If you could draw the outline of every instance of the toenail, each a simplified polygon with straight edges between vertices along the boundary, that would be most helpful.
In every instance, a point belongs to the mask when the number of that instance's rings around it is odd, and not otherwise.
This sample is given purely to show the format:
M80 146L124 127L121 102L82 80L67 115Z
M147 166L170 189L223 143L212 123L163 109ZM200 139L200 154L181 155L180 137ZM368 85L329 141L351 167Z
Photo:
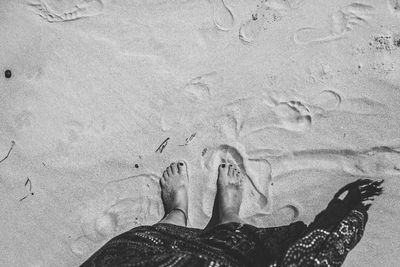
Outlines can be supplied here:
M179 165L181 166L185 165L181 162L179 162Z
M225 168L225 164L222 164L221 167L224 168Z

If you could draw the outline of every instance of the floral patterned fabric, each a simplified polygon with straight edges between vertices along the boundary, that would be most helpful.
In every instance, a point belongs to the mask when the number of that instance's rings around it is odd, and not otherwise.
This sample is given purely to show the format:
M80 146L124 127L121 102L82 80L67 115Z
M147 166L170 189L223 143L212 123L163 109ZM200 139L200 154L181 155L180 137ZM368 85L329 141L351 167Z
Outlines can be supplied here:
M97 266L143 266L147 267L158 266L189 266L193 267L202 266L219 267L228 266L232 267L247 266L251 267L266 266L340 266L351 249L361 240L368 217L367 212L370 205L363 202L382 193L381 182L373 182L369 180L359 180L342 188L335 196L326 209L316 216L316 220L307 227L303 222L297 222L286 226L271 228L258 228L247 224L231 223L219 225L207 230L196 229L160 223L152 226L143 226L134 228L112 239L96 252L86 261L81 265L82 267ZM348 190L347 196L341 201L338 196Z

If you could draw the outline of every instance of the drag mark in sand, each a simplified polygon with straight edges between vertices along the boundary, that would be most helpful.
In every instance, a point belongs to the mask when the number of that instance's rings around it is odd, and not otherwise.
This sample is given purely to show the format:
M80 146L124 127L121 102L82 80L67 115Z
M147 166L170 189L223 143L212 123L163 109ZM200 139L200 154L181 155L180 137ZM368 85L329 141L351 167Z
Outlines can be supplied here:
M322 149L295 151L281 154L274 156L270 154L261 155L259 152L258 157L267 159L272 164L272 175L274 178L288 173L293 173L304 170L314 170L316 169L329 171L332 170L340 170L353 175L373 176L377 175L381 176L386 175L399 175L400 159L400 146L377 146L370 148L361 150L343 149Z
M294 40L296 44L302 45L306 45L311 43L320 42L328 42L340 39L346 36L344 34L351 32L355 26L359 26L365 24L367 24L375 8L369 5L364 4L360 3L353 3L342 8L331 15L331 22L330 27L323 28L311 27L304 27L297 30L294 35Z
M317 186L321 188L321 192L330 190L333 184L346 180L350 181L356 177L360 178L381 179L385 177L397 177L400 173L400 145L387 146L383 145L360 150L344 149L322 149L295 151L284 153L275 153L275 156L268 152L264 156L257 153L249 152L250 156L256 154L260 158L267 159L271 166L271 178L274 183L271 186L273 206L272 211L273 219L272 223L288 224L305 215L310 211L315 203L311 204L310 200L315 198L311 195L299 195L298 192L308 192ZM258 214L247 219L260 225L265 224L268 217ZM288 189L292 184L297 184L298 190L292 190Z
M9 156L15 144L15 141L11 141L11 146L6 156L1 160L0 159L0 163L1 163L6 160Z
M81 18L90 17L98 15L102 13L104 8L103 0L60 0L38 0L30 3L29 2L29 6L33 7L38 15L45 19L50 23L55 22L60 22L76 20Z
M232 29L234 24L235 18L232 8L225 3L226 0L209 0L212 6L213 12L213 21L216 28L222 31L228 31Z

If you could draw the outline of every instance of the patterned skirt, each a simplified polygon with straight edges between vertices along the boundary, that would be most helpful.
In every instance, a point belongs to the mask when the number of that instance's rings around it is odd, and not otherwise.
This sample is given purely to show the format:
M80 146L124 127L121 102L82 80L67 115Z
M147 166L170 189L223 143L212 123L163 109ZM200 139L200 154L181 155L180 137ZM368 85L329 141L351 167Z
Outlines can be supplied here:
M297 222L286 226L271 228L258 228L248 224L230 223L218 225L213 228L206 230L178 226L169 224L159 223L152 226L140 226L113 238L81 265L82 267L95 266L144 266L148 267L157 266L211 266L215 267L230 266L234 267L241 266L341 266L348 253L361 239L368 216L367 211L370 205L364 205L363 201L381 193L382 189L379 182L373 182L369 180L359 180L346 186L348 191L346 198L342 201L338 197L343 188L338 193L325 210L320 213L313 222L308 226L302 222ZM364 181L370 181L367 193L360 184L368 184Z

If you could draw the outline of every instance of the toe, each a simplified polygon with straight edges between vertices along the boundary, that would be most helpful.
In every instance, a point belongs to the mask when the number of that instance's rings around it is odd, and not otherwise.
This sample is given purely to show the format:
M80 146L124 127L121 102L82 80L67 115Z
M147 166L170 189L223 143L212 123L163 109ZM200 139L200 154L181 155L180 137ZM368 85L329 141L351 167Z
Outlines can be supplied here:
M171 166L168 166L166 169L167 175L170 176L173 174L172 171Z
M234 166L231 164L229 164L229 168L228 173L229 176L233 176Z
M186 165L183 161L179 161L181 162L178 162L177 166L179 174L180 173L185 173L186 171Z
M161 176L160 181L161 186L165 186L163 185L167 182L166 181L164 177L162 177Z
M177 174L178 172L178 168L176 163L174 162L172 162L170 166L172 173L173 174Z
M165 179L168 177L168 174L166 169L163 173L162 178Z
M228 168L227 164L223 163L219 165L219 173L221 174L225 173L223 174L227 174Z

